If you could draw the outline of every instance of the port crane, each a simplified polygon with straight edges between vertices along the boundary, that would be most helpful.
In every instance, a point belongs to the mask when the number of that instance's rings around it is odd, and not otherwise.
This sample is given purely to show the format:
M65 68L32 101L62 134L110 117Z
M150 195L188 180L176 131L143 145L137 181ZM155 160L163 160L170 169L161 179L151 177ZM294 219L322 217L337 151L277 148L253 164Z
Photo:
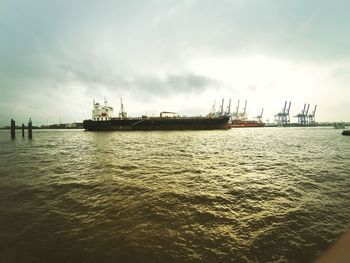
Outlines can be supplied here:
M306 103L305 103L303 108L302 111L295 116L293 117L298 118L298 124L301 124L302 126L303 122L303 118L306 106Z
M235 120L239 119L239 114L240 100L238 99L236 110L233 114L232 112L232 119Z
M258 122L262 123L263 121L262 120L264 109L263 107L262 110L260 114L261 115L259 115L255 117L258 121Z
M245 101L245 105L242 112L239 112L240 104L240 100L238 99L236 110L231 116L232 116L232 120L246 120L247 118L247 100Z
M229 100L229 105L228 103L227 109L225 113L225 116L231 116L231 97Z
M310 104L307 104L305 103L303 108L301 112L295 116L293 117L298 118L298 124L304 126L308 124L308 114L310 106Z
M224 112L224 98L222 98L222 103L221 104L219 116L222 116Z
M309 125L314 125L315 123L315 115L317 107L317 106L316 104L312 113L308 115Z
M279 125L283 126L290 123L290 115L291 101L289 101L289 105L287 109L287 101L285 101L284 107L283 107L281 112L277 113L275 116L275 122Z
M245 100L245 105L243 111L240 115L240 118L243 120L247 119L247 100Z
M229 104L227 108L227 112L224 112L224 98L222 98L222 102L220 107L218 112L217 110L216 112L216 102L215 100L211 110L209 114L209 116L214 117L226 115L230 115L231 101L231 99L229 99Z
M310 105L311 104L308 104L307 109L305 113L304 120L305 125L309 124L308 123L308 116Z

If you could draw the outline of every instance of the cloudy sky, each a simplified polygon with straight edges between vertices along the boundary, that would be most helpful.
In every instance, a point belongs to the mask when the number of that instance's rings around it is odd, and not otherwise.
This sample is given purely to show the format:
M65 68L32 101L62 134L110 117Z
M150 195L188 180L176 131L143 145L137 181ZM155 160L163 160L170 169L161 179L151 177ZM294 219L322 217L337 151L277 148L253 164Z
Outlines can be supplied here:
M119 101L122 96L129 115L156 114L163 110L174 111L184 114L208 114L215 100L218 105L222 98L232 98L234 108L238 99L248 100L248 112L252 118L264 107L265 117L273 121L273 115L281 110L285 100L292 100L291 114L296 115L306 102L318 106L317 121L350 121L350 2L338 0L219 0L146 0L111 1L67 0L54 1L40 0L1 0L0 8L0 126L8 124L10 117L22 122L32 117L35 124L81 121L91 115L92 99L102 102L106 96L115 110L119 111Z

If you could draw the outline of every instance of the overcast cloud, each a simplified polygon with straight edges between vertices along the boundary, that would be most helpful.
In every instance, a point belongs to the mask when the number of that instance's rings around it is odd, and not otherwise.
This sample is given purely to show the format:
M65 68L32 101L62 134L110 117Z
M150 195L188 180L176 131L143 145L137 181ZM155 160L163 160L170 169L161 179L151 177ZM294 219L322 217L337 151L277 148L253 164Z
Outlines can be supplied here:
M349 39L350 18L348 11L350 7L349 1L265 0L225 0L217 1L202 0L172 1L168 0L128 1L57 1L31 0L23 1L5 0L0 3L0 126L8 124L10 118L15 118L19 123L33 117L35 124L80 121L90 117L92 99L102 101L105 96L118 111L119 98L123 96L128 112L133 115L156 114L163 110L171 110L186 114L206 114L215 100L219 101L222 97L248 99L251 116L256 115L263 106L270 121L283 105L284 100L292 100L292 113L296 115L305 102L319 105L317 119L321 121L350 120L349 101L350 64Z

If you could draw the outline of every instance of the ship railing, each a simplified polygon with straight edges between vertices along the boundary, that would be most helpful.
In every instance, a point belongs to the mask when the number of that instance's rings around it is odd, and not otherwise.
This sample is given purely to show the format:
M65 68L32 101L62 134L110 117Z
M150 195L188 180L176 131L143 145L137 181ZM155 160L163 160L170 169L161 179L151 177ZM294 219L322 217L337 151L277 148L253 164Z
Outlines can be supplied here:
M178 116L168 117L150 116L146 116L148 117L142 116L144 117L130 117L124 118L116 117L111 119L120 120L121 120L125 119L139 121L143 121L147 119L192 119L205 118L209 118L213 119L218 118L224 118L229 116Z

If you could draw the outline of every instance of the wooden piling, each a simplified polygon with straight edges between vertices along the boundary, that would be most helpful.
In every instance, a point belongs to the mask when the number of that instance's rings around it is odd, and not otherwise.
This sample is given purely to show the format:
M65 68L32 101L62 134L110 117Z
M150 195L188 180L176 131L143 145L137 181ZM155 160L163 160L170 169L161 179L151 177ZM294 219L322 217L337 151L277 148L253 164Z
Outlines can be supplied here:
M32 121L30 117L28 124L28 138L31 139L32 139Z
M15 139L15 122L12 118L11 120L11 138L14 139Z
M23 123L22 124L22 137L25 137L25 131L24 133L25 127Z

